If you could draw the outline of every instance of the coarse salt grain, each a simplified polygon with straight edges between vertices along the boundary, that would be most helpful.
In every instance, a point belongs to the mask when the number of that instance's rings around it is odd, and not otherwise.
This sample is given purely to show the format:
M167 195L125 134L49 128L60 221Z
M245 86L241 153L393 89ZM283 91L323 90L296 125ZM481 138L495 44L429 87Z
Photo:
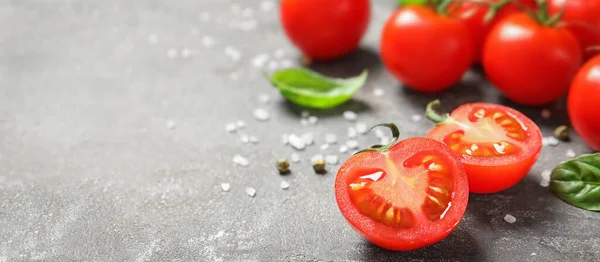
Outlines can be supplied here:
M240 141L245 144L246 144L250 142L249 136L245 134L243 134L242 136L241 134Z
M338 164L339 160L337 156L335 155L326 155L325 158L326 163L331 165L335 165Z
M320 149L323 150L327 150L329 146L329 144L324 144L320 146Z
M515 223L517 219L513 216L509 214L506 214L504 218L505 221L512 224L513 223Z
M411 119L413 120L411 121L417 122L422 120L422 116L420 115L414 114L416 115L412 115Z
M253 136L250 136L249 138L249 142L253 144L258 144L259 141L257 137Z
M176 126L175 122L171 120L167 121L167 125L166 123L168 129L174 129Z
M254 118L259 121L267 121L270 117L270 115L268 111L264 109L260 108L258 108L253 111Z
M190 49L184 48L181 50L181 54L182 58L190 58L192 55L192 51Z
M302 138L294 134L292 134L288 136L288 141L291 146L297 150L303 150L306 146L305 140Z
M548 180L541 180L540 182L540 186L544 187L548 187L550 183L550 181Z
M361 122L359 122L355 125L355 129L357 133L362 134L366 134L368 131L368 127L365 123Z
M348 146L344 145L341 145L339 149L339 152L342 153L347 153L349 150Z
M178 50L174 48L169 48L167 51L167 57L171 59L177 58L179 55Z
M270 96L267 94L260 94L258 97L258 101L261 103L265 104L269 103L270 99Z
M266 63L269 59L269 55L265 53L263 53L255 56L251 61L254 67L262 68Z
M351 111L346 111L344 112L343 113L343 118L349 121L355 121L357 118L357 114L355 112Z
M288 182L284 181L283 180L280 184L280 188L283 189L288 189L290 185Z
M355 138L357 137L357 133L355 128L353 127L349 127L347 131L347 134L349 138Z
M249 160L246 158L238 154L236 154L235 156L234 154L233 161L234 163L240 166L244 166L244 167L249 165Z
M337 143L337 136L334 134L326 134L325 137L325 142L329 144L333 144Z
M373 90L373 92L374 96L379 97L383 96L385 92L384 91L384 90L380 88L377 88Z
M566 153L566 156L570 158L572 158L576 157L576 153L571 149L568 149Z
M284 57L285 55L285 50L283 48L279 48L275 50L274 53L275 58L280 59Z
M300 124L303 126L305 126L309 124L309 123L308 119L304 118L303 117L300 121Z
M355 149L359 147L359 144L357 140L350 140L346 141L346 146L350 149Z
M225 128L226 132L231 133L236 131L237 127L235 123L230 123L226 124Z
M385 145L389 143L390 143L391 139L386 136L381 136L383 137L379 137L380 141L380 144Z
M541 177L544 180L550 180L551 176L551 171L549 170L544 170L543 172L542 170Z
M237 128L242 129L246 126L245 122L241 120L237 120L236 123Z
M231 188L229 183L221 183L220 186L222 190L222 191L226 192L230 191L230 187Z
M215 42L215 40L210 36L203 36L201 40L202 45L207 48L213 46Z
M311 133L307 133L302 135L302 139L303 139L306 145L310 145L314 144L314 135Z
M247 187L245 190L246 194L250 196L250 197L254 197L256 195L256 191L255 189L251 187Z
M561 142L558 139L553 136L548 136L550 137L543 137L542 140L542 145L544 146L548 146L548 145L552 146L556 146Z
M317 124L318 120L318 117L314 116L309 116L307 119L309 123L313 125Z
M235 48L231 46L226 46L224 50L225 53L231 60L236 61L240 60L241 58L241 52Z
M275 3L273 1L265 0L260 3L260 7L261 11L266 12L272 11L275 6Z
M319 154L316 154L318 155L313 155L315 156L311 157L311 162L314 162L318 160L324 160L324 159L323 155Z
M291 162L296 163L300 162L300 158L298 154L294 153L291 156Z
M289 135L287 134L283 134L281 138L282 143L285 145L287 145L289 142Z

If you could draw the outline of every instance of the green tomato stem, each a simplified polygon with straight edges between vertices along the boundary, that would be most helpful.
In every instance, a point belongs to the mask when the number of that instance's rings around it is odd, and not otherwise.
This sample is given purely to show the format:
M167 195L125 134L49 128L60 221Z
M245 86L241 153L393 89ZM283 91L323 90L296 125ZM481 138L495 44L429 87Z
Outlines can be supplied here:
M438 125L448 120L450 117L448 113L442 114L438 113L438 109L440 105L440 101L438 100L434 100L427 105L425 115L426 117L437 125Z
M387 152L390 148L396 144L399 138L400 134L398 127L395 124L391 123L383 123L374 126L368 131L370 131L376 127L387 127L391 130L393 138L392 139L388 144L384 145L379 144L371 146L372 147L357 152L354 155L365 152L368 152L375 151L383 153Z

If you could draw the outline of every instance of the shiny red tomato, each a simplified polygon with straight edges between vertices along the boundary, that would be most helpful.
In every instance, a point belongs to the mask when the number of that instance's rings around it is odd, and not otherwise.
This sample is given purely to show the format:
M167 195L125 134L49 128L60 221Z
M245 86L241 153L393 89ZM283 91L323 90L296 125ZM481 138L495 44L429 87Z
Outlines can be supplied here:
M465 173L458 155L454 153L444 144L435 140L426 138L409 138L394 145L395 141L376 150L357 153L350 158L340 167L335 180L335 195L338 206L342 214L352 227L364 237L374 244L387 249L396 250L411 250L436 243L451 233L463 217L468 201L468 185Z
M359 43L367 29L370 18L370 4L369 0L334 0L330 1L314 0L282 0L280 3L280 17L284 31L292 43L298 48L307 56L313 59L324 60L328 60L338 58L351 52L357 48Z
M494 193L508 188L516 184L526 175L537 160L541 150L542 135L537 125L523 114L511 108L500 105L485 103L475 103L462 105L452 112L448 118L435 114L433 108L440 102L434 101L428 107L428 117L439 124L428 133L427 137L442 141L454 151L461 154L463 158L463 164L468 177L470 192L477 193Z
M384 26L380 45L382 60L387 68L394 76L408 87L425 92L439 91L449 87L460 80L471 64L473 56L473 45L467 27L458 20L454 18L436 13L432 8L421 6L406 6L398 9L390 16Z
M566 93L575 74L582 63L581 50L576 39L566 28L543 25L524 13L518 13L501 20L488 35L484 46L483 57L483 66L488 79L510 99L518 103L528 105L538 105L555 101Z
M600 112L599 108L600 98L600 54L587 62L580 70L573 81L568 97L568 113L572 124L575 130L582 139L589 146L596 151L600 151Z
M600 45L600 0L549 0L548 4L551 15L557 14L564 9L564 14L562 21L578 40L586 58L590 58L595 54L600 53L600 51L586 50L587 48Z
M452 16L462 21L468 28L471 34L472 40L474 44L474 62L480 62L483 48L483 45L487 35L491 29L497 22L514 13L521 12L517 6L513 4L511 4L501 7L500 11L496 14L492 20L488 22L485 21L485 16L490 10L488 5L472 2L455 3L455 6L449 9L453 9ZM502 0L485 0L483 1L492 4L497 4Z

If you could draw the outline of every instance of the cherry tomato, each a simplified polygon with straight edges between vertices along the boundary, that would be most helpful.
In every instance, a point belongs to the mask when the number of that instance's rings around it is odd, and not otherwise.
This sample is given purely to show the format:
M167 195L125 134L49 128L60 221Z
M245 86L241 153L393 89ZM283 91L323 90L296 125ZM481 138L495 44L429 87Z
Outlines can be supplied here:
M475 193L494 193L508 188L519 182L529 171L538 158L542 145L542 135L536 124L524 115L516 110L505 106L487 103L475 103L462 105L456 109L447 117L440 116L435 113L433 108L438 105L439 101L433 101L428 107L427 117L439 124L428 133L427 137L441 141L450 147L450 149L462 155L464 167L468 177L470 192Z
M566 28L550 26L545 26L536 21L525 13L517 13L502 20L490 31L484 45L483 58L483 66L488 79L510 99L518 103L528 105L538 105L555 101L566 93L575 74L582 63L581 50L576 39Z
M575 36L578 40L583 50L585 59L590 58L595 54L600 53L597 51L586 50L587 48L600 45L600 0L549 0L548 4L551 15L557 14L564 9L564 15L562 20L567 27Z
M489 6L473 2L465 2L461 3L458 3L449 8L455 10L451 13L453 17L461 20L468 28L471 34L472 40L474 44L474 57L473 61L477 63L481 61L481 55L485 39L490 30L496 23L509 15L520 11L516 6L512 4L502 7L492 20L488 22L485 21L485 16L490 10ZM502 0L483 0L486 2L492 4L496 4Z
M426 138L408 138L394 145L395 141L388 145L353 155L340 168L335 179L335 196L340 211L352 227L364 237L376 245L390 250L411 250L436 243L451 233L463 217L468 202L468 183L460 158L441 142Z
M285 32L291 42L307 56L313 59L328 60L338 58L351 52L357 48L359 43L367 29L370 18L370 4L369 0L333 0L329 1L315 0L282 0L280 3L280 18Z
M573 81L568 97L568 111L573 127L578 134L590 147L596 151L600 151L600 110L598 110L600 101L600 54L587 62L580 70Z
M473 57L473 45L467 27L458 20L435 12L432 8L417 5L398 8L389 18L384 27L380 43L382 60L389 71L399 80L409 87L424 92L440 91L459 81L470 65Z

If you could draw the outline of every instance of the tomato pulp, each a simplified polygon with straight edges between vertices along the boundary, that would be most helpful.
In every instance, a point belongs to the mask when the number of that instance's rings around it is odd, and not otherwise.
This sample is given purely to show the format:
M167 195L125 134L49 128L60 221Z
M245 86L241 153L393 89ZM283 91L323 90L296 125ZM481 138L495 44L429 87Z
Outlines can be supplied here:
M384 26L380 46L382 60L388 71L408 87L421 91L428 92L439 91L449 87L460 80L464 73L468 70L473 58L473 46L468 28L457 19L436 13L432 8L415 5L398 8L388 19Z
M435 114L433 109L440 102L436 100L429 105L427 114L429 118L438 123L426 136L441 141L450 147L453 151L462 155L462 161L468 177L470 192L477 193L494 193L508 188L519 182L529 171L538 158L542 146L541 142L542 136L540 131L536 124L520 112L505 106L487 103L475 103L462 105L455 110L446 118Z
M466 209L468 198L468 185L466 176L458 155L449 150L447 146L435 140L426 138L409 138L380 151L368 151L355 154L340 167L335 180L335 195L338 206L344 217L354 229L371 242L383 248L394 250L411 250L436 243L451 233L459 223Z
M596 54L600 53L598 50L587 49L594 46L600 46L600 0L548 0L548 7L551 15L557 14L564 10L564 14L562 20L564 24L575 36L577 38L584 53L584 57L587 59L592 57Z
M489 33L484 45L483 56L483 66L488 79L510 99L518 103L528 105L539 105L555 101L566 93L575 74L582 63L581 50L576 39L566 28L542 25L526 14L518 13L501 20Z
M600 54L587 62L580 70L573 81L568 97L568 113L572 124L575 130L582 139L590 147L596 151L600 151L600 110L598 110L600 101Z
M313 59L326 60L338 58L349 53L357 48L359 43L367 29L370 18L370 4L369 0L337 0L333 1L311 0L282 0L280 3L280 17L284 31L291 42L307 56Z

